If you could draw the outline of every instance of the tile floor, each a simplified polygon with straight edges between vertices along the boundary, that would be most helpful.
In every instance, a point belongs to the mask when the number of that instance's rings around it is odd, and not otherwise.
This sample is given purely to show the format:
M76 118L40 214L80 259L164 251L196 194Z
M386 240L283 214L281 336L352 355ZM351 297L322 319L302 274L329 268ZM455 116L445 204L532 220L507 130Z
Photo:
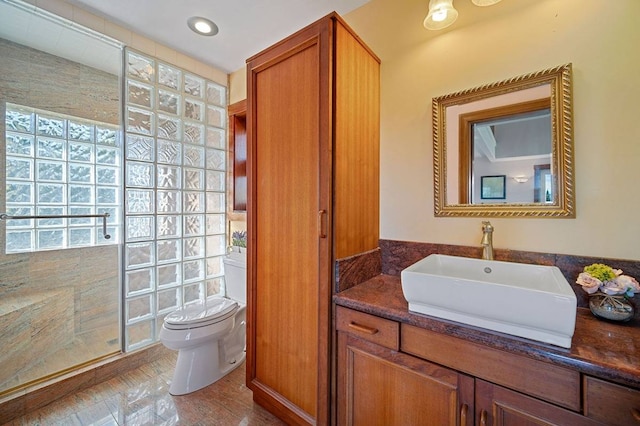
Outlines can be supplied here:
M24 425L83 425L105 426L128 425L188 425L192 426L227 425L285 425L281 421L259 406L253 403L251 391L245 386L245 370L243 365L212 385L185 396L171 396L168 391L176 359L176 353L171 352L155 361L80 392L69 395L41 409L6 424L11 426Z

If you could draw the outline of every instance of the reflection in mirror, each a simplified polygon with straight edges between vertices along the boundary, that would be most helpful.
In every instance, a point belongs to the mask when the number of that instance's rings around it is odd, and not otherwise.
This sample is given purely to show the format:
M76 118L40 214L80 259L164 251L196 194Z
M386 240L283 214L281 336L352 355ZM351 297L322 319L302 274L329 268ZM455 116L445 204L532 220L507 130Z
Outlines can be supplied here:
M459 146L460 151L459 160L460 189L459 200L460 204L474 204L486 202L478 185L483 176L502 174L520 184L511 186L512 190L503 196L504 203L534 203L533 176L535 166L550 163L551 155L550 104L548 94L545 98L521 103L461 114L459 122L460 133ZM549 194L556 194L552 188Z
M573 189L573 150L571 108L571 64L440 97L433 100L434 174L435 216L512 216L575 217ZM494 188L482 184L504 175L504 186L497 197Z

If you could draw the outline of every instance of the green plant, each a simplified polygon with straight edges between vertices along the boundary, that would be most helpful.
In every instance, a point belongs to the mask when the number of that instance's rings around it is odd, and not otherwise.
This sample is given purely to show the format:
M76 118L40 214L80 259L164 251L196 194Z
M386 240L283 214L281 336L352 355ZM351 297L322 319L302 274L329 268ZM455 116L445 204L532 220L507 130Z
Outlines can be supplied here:
M232 234L232 246L234 246L246 248L247 246L247 235L246 231L234 231Z

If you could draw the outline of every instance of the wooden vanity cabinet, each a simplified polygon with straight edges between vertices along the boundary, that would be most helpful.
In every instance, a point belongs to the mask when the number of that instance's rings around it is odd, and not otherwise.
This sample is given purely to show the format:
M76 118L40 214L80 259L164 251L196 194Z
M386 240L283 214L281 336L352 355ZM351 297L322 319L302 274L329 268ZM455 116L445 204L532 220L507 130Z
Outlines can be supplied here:
M338 337L337 364L337 425L506 425L550 425L571 426L594 425L640 425L640 391L581 374L577 371L418 327L390 320L337 305L336 310L336 329Z
M473 395L474 379L451 369L399 352L399 323L344 308L338 307L336 311L336 325L338 332L338 410L338 425L473 425L474 407Z
M247 385L253 392L253 400L290 424L327 424L331 423L332 295L335 260L376 249L378 245L379 187L379 60L336 14L331 14L247 60L248 220L247 365Z
M481 425L507 426L512 425L528 425L591 426L602 425L602 423L585 417L578 413L544 402L526 395L476 378L475 383L476 424Z
M402 347L402 351L449 367L496 384L515 390L576 412L581 411L580 373L576 371L526 357L491 348L487 346L407 324L401 324Z

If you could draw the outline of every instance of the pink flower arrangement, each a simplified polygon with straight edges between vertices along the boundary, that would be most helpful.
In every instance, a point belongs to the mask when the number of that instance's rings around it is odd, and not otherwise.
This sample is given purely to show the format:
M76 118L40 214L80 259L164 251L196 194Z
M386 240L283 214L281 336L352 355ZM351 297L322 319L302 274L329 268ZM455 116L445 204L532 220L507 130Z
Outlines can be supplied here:
M640 285L636 279L632 277L623 274L621 270L612 268L606 265L597 263L585 267L583 272L579 274L576 283L581 285L584 290L589 294L593 294L599 292L609 295L624 295L628 297L633 297L633 295L640 292Z

